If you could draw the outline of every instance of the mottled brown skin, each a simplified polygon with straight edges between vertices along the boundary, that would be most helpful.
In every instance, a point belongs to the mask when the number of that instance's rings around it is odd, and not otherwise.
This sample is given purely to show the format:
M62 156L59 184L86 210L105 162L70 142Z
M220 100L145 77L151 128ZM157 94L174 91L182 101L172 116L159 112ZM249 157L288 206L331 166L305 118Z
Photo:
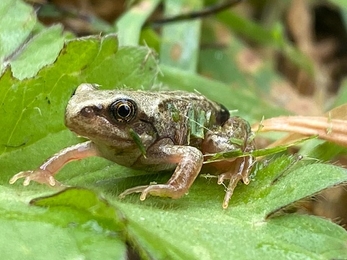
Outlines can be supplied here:
M122 192L121 197L134 192L141 192L140 200L144 200L148 194L175 198L179 198L187 192L199 173L204 161L204 154L210 154L238 149L245 151L253 150L253 146L249 124L241 118L229 116L229 112L221 105L211 101L199 94L179 91L167 91L153 92L141 91L97 90L95 86L90 84L82 84L77 89L67 105L65 118L66 126L75 133L91 140L65 149L49 159L36 170L17 173L9 182L13 183L20 178L25 178L24 185L28 185L32 180L53 186L58 183L53 176L69 161L84 158L90 156L100 156L127 167L158 171L168 169L176 169L167 184L158 184L135 187ZM253 161L251 156L225 160L214 164L218 169L225 171L218 176L219 185L226 179L230 179L223 205L226 209L233 190L240 179L248 185L248 177ZM233 143L230 138L238 139L242 142Z

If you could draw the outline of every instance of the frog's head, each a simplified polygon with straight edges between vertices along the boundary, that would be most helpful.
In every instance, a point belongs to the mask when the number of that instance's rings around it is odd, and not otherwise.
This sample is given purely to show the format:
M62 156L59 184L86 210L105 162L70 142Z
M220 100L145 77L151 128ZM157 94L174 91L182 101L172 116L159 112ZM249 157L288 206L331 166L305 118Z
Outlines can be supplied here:
M130 132L137 134L143 143L151 143L154 136L148 135L148 133L153 133L152 125L145 120L141 120L139 114L139 101L135 98L128 95L126 91L104 90L97 90L98 85L86 84L79 85L74 94L69 101L66 109L65 118L65 123L68 128L77 134L92 140L96 143L102 144L110 146L124 148L136 146L133 135Z

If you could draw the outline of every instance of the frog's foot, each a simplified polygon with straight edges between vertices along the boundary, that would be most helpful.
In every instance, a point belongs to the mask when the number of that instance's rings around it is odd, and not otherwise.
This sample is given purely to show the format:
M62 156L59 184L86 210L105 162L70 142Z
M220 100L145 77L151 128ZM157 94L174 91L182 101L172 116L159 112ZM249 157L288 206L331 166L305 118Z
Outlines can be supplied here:
M176 199L180 197L185 194L185 189L178 188L173 185L169 184L153 184L155 185L150 185L134 187L126 190L118 196L122 198L123 198L127 195L133 193L139 193L141 192L140 198L141 202L145 200L148 194L152 195L153 196L166 197L170 197L174 199Z
M239 172L235 174L236 173L232 171L228 172L230 171L223 173L219 175L218 174L218 178L217 183L220 185L227 179L231 181L231 180L235 178L235 175L238 175L237 181L241 180L247 185L248 185L250 181L249 178L249 173L245 171L241 172L241 173Z
M33 170L27 171L23 171L18 173L11 178L9 182L11 184L15 183L18 179L24 178L23 186L27 186L29 185L31 181L33 181L51 186L61 186L61 184L53 177L52 173L46 170L39 169L32 171Z
M249 184L250 180L249 181L249 176L252 165L252 159L254 158L248 158L244 157L246 158L239 158L234 161L235 165L232 169L226 172L219 175L217 183L220 184L218 185L223 184L225 179L229 179L229 183L227 187L226 188L226 193L223 202L222 206L225 210L227 208L231 197L232 197L234 189L235 189L239 181L241 180L247 185ZM237 169L236 173L235 169Z

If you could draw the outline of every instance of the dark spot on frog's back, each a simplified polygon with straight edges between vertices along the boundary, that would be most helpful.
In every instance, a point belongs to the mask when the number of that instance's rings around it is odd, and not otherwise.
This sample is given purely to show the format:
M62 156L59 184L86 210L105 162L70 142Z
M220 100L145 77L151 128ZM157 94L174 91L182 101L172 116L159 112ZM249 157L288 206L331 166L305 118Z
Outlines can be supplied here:
M224 105L220 104L219 103L220 109L217 114L216 117L216 123L220 125L222 125L230 118L230 114L228 110Z

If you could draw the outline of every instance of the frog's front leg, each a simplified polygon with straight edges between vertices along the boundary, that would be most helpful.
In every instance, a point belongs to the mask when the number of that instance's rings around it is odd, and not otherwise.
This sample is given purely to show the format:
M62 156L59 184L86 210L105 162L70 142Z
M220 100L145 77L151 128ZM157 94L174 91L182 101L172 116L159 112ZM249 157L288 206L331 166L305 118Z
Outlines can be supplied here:
M12 184L16 182L19 178L24 178L23 186L29 185L30 181L34 181L40 183L46 184L52 186L56 186L61 184L53 176L67 163L74 160L77 160L92 156L99 156L99 152L93 142L87 141L64 149L59 152L51 157L36 170L23 171L18 173L11 178L9 182Z
M196 147L165 144L147 151L146 158L147 163L154 164L178 164L172 176L166 184L157 184L146 186L139 186L125 190L119 197L123 197L129 194L141 192L140 200L145 200L148 194L163 197L169 197L176 199L184 195L188 190L200 172L203 162L203 154Z

